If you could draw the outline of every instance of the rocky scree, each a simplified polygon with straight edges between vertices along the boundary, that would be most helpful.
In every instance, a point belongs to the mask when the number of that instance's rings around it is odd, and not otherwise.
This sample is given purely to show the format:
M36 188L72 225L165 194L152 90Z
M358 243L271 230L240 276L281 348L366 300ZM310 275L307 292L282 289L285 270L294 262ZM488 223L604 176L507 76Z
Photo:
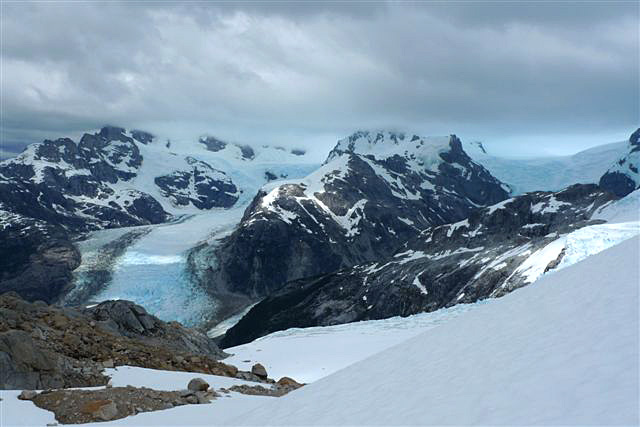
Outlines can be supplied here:
M105 312L114 314L107 320L94 320L93 316L77 309L49 306L43 302L30 303L23 300L15 293L4 293L0 298L0 365L1 389L40 389L96 386L107 384L107 379L101 372L103 368L125 365L157 369L194 372L233 377L238 374L238 369L215 359L224 355L212 342L205 343L201 334L174 323L165 324L141 310L131 311L132 303L127 303L115 310L101 309L93 312L98 319L105 319ZM176 348L182 342L182 349ZM147 328L139 328L144 323Z

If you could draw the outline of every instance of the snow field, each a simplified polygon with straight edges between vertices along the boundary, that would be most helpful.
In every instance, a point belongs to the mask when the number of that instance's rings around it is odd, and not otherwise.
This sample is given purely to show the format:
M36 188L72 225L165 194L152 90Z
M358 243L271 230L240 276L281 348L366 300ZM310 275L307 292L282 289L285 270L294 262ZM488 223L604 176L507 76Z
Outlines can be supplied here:
M638 407L638 288L640 281L638 266L640 240L635 237L577 264L547 275L534 284L477 307L413 338L306 386L282 398L222 420L221 425L518 425L635 425L639 422Z

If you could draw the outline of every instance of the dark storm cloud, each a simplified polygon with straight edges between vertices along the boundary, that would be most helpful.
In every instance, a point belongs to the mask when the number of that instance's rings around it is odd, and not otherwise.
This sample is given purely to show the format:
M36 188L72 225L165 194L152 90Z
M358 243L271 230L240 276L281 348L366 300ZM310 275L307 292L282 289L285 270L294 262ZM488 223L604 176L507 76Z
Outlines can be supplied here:
M639 123L638 90L638 4L634 2L399 2L218 2L156 3L142 2L68 3L3 3L2 8L2 137L5 151L13 151L23 143L92 129L106 123L148 128L167 135L188 137L207 132L243 141L323 145L322 152L338 137L356 128L399 127L427 134L457 133L467 138L482 139L512 153L531 152L531 147L516 142L537 137L541 146L558 151L570 151L629 133Z

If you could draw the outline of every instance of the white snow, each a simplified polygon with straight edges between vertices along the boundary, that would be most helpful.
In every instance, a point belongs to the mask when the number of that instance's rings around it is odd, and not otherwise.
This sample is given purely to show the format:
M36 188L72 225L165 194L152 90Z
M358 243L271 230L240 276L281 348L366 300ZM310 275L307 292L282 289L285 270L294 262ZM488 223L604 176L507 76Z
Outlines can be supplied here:
M414 286L418 287L422 294L428 295L428 292L426 288L423 284L420 283L419 276L421 275L416 275L413 282L412 282Z
M441 153L449 151L449 136L422 137L396 132L384 131L360 131L348 138L344 138L337 143L336 150L343 152L347 151L366 156L371 156L380 161L396 155L411 155L419 161L424 169L431 170L436 170L438 165L444 161L440 158Z
M554 195L548 198L550 199L546 199L531 206L531 213L541 213L543 214L548 213L556 213L563 206L571 206L571 203L561 201L556 199Z
M483 304L483 302L475 304L463 304L429 313L424 313L406 317L395 317L382 320L365 321L331 326L304 328L293 328L283 331L276 332L246 344L226 349L232 356L224 361L244 369L250 369L254 363L259 362L263 364L271 376L278 378L285 375L306 383L316 381L383 350L398 344L427 330L435 327Z
M463 148L472 159L490 171L493 176L506 183L513 189L512 195L517 195L533 191L557 191L577 183L598 183L600 178L617 159L628 153L628 142L619 142L591 148L570 156L560 156L539 158L517 159L496 156L483 152L475 142L463 143Z
M598 209L591 219L601 219L610 222L619 222L640 221L640 189L638 189L619 200L610 203Z
M640 240L634 238L563 270L547 275L533 286L526 287L469 311L405 342L348 367L284 397L214 421L223 425L558 425L637 425L639 421L638 285L640 281L638 266Z
M510 278L517 274L524 275L526 283L532 283L544 274L549 263L557 259L563 249L565 251L561 261L553 270L558 270L574 264L590 256L598 253L623 241L640 234L640 222L601 224L584 227L560 237L532 254L524 261L502 285L506 286Z
M496 211L496 210L503 209L510 203L514 201L514 199L510 198L488 207L488 211L487 211L486 215L490 215Z

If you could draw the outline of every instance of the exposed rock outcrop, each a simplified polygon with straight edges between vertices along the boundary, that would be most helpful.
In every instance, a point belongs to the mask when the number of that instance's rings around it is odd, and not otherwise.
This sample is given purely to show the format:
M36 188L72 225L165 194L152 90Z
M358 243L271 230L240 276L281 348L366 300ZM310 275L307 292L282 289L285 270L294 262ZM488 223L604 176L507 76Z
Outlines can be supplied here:
M239 190L225 172L215 169L205 162L196 159L192 157L187 157L186 161L190 168L185 170L177 170L170 173L156 177L154 181L159 188L163 196L171 201L175 206L187 206L191 204L199 209L207 210L216 207L229 208L235 204L239 196Z
M194 329L187 328L176 322L165 322L150 314L142 307L130 301L122 300L106 301L94 306L82 310L82 313L95 322L101 327L115 334L138 340L152 346L156 345L168 349L172 349L178 352L186 352L194 354L199 354L218 359L224 358L228 355L221 351L212 339L208 338L205 334Z
M158 369L197 372L233 377L239 373L236 367L215 360L225 355L211 342L204 345L201 334L187 329L177 324L165 324L131 303L119 305L118 315L102 308L99 313L109 312L112 317L105 321L96 320L80 310L50 306L43 303L30 303L23 300L15 293L4 293L0 298L0 389L30 388L37 389L64 387L82 387L106 384L107 378L101 374L102 368L125 365ZM137 314L124 310L132 307L137 310ZM133 331L124 327L134 325ZM141 331L135 327L145 325Z
M127 387L117 387L95 390L58 390L41 392L31 399L36 406L54 412L57 421L66 424L80 424L116 420L140 413L169 409L181 405L208 403L218 396L214 391L206 392L186 393L179 391L160 391L142 387L140 388L129 386Z
M64 228L41 221L4 211L0 203L0 242L0 293L14 291L20 294L25 299L33 301L42 300L50 303L56 300L68 286L72 277L72 272L80 263L80 254L71 241L68 233Z
M66 138L45 141L39 144L33 144L17 157L0 163L0 203L10 212L56 225L61 225L70 230L89 230L97 228L108 228L165 222L169 217L157 200L145 193L135 190L117 190L114 185L134 179L144 160L136 143L149 144L152 139L149 134L138 132L130 134L124 129L107 125L95 134L84 134L78 143ZM144 140L137 140L136 135Z

